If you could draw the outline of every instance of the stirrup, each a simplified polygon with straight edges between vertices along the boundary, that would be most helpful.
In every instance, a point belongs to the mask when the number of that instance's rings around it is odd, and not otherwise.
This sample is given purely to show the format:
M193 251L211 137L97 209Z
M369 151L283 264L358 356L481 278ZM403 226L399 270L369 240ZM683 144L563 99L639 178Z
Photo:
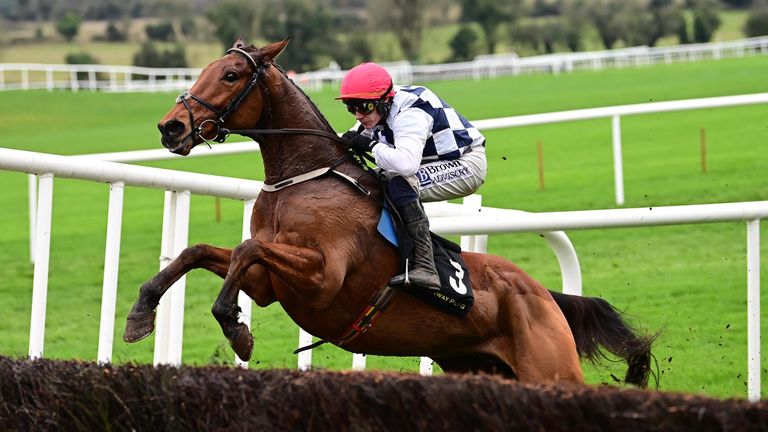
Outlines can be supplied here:
M410 285L409 272L409 259L406 259L405 265L405 269L404 273L395 276L391 278L389 282L388 281L389 286L396 287L401 286L405 287Z
M406 260L406 268L404 274L397 275L390 279L389 285L393 287L401 287L408 288L415 287L423 290L429 292L441 292L441 283L438 276L435 272L435 276L437 277L437 286L426 285L415 283L410 277L408 267L408 260Z

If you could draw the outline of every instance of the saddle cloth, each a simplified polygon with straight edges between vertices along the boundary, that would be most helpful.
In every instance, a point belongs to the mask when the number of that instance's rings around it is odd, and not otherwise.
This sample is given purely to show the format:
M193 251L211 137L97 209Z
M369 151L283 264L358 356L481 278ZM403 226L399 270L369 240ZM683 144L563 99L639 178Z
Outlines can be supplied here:
M434 233L430 233L432 242L436 268L441 281L441 292L405 288L412 294L443 311L452 314L462 316L469 312L474 302L469 272L461 255L461 250L460 246ZM384 209L381 216L378 227L379 232L392 244L397 247L401 256L401 273L404 272L405 261L404 257L410 256L410 241L399 241L404 230L396 228L396 220L388 210Z

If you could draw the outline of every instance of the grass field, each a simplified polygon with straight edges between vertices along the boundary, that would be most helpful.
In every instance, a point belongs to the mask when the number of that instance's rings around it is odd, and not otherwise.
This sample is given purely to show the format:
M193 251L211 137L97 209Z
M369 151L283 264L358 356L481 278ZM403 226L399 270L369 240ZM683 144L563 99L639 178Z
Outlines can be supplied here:
M720 397L744 397L746 393L746 290L745 227L741 222L702 225L570 232L581 262L586 295L602 297L629 314L639 328L652 332L661 330L655 352L661 371L661 389L704 393ZM768 106L752 106L627 117L622 120L627 207L761 200L768 200ZM529 75L482 81L439 82L429 85L471 119L600 106L768 91L768 57L558 75ZM534 211L614 208L609 120L488 131L489 177L481 191L485 205ZM174 95L43 92L8 92L0 94L0 117L3 121L0 147L68 154L159 148L155 124L173 103ZM55 181L51 263L45 357L96 359L108 186L61 179ZM26 175L2 172L0 251L0 299L5 314L0 323L0 354L23 356L27 353L32 273L28 258ZM114 356L115 362L151 362L153 338L130 346L121 342L124 319L140 285L157 272L163 192L128 188L126 192ZM215 276L195 271L187 277L184 362L194 364L231 361L232 354L209 310L222 283ZM254 310L255 353L252 367L294 367L297 330L277 306ZM557 262L548 246L537 235L492 235L489 250L515 261L547 286L558 289L561 283ZM214 198L193 197L190 242L232 246L239 242L242 205L224 199L221 222L214 221ZM247 178L260 178L262 171L258 154L146 163L147 165ZM350 124L351 118L334 99L336 89L310 94L338 131ZM316 366L330 368L348 368L352 357L333 347L322 347L313 353ZM585 365L589 383L612 382L609 374L621 375L624 365L610 364L600 367ZM416 371L418 359L368 358L369 367ZM699 128L708 130L709 172L699 173ZM547 190L538 190L535 144L543 141ZM768 385L768 373L763 372L763 388Z

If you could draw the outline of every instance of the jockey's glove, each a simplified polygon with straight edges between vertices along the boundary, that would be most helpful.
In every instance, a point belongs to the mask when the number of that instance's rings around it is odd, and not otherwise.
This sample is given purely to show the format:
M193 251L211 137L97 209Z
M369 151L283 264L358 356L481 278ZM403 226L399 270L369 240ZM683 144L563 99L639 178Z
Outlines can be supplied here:
M378 142L364 135L358 133L354 131L347 131L341 137L345 139L350 141L352 149L358 153L371 152L373 148Z

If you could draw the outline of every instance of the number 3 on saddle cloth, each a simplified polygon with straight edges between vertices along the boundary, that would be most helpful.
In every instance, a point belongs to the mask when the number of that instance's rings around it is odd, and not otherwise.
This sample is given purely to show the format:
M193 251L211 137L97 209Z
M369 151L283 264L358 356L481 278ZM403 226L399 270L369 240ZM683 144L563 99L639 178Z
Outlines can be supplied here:
M430 231L436 268L441 282L441 288L440 292L414 289L410 290L404 286L407 291L446 312L452 314L462 316L467 314L473 305L474 299L468 270L460 254L461 250L460 246L431 232ZM383 210L377 227L380 234L394 246L398 249L400 273L405 272L406 261L411 254L412 244L398 215L394 214L385 206Z

